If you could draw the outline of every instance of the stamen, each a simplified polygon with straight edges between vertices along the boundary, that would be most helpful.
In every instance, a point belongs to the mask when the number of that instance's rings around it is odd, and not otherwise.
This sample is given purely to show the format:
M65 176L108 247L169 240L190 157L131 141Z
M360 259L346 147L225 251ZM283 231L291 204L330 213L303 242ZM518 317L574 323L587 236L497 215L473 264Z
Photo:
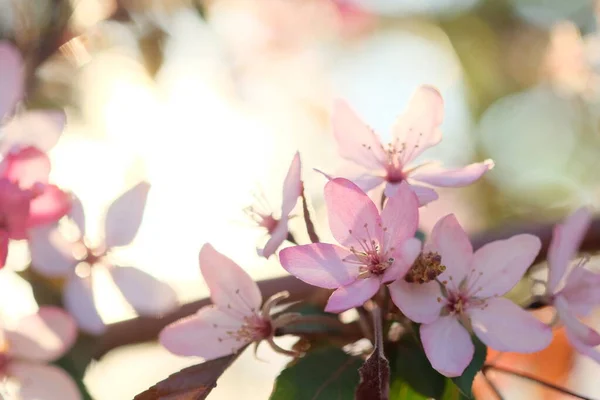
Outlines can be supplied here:
M421 253L417 258L411 267L411 268L406 274L404 278L406 282L413 283L423 284L434 280L446 270L445 266L441 264L441 256L435 252L429 252L425 253ZM446 286L447 281L441 282ZM452 280L452 276L448 279Z

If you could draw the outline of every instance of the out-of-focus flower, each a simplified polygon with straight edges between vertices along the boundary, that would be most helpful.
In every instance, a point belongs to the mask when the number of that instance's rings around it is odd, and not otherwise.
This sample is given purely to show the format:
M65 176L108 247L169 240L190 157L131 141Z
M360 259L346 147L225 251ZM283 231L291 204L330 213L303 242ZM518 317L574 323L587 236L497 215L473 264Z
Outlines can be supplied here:
M245 211L259 226L266 229L269 237L263 249L258 249L258 253L266 258L270 257L285 240L288 235L288 223L290 215L296 204L301 194L303 185L301 178L301 163L299 153L296 153L289 168L283 184L283 193L281 211L280 216L275 217L275 212L265 199L256 196L256 204L246 208Z
M30 239L30 248L33 268L47 276L66 276L67 280L63 294L63 300L66 308L75 318L81 330L98 335L104 331L105 325L95 306L92 284L94 273L102 269L106 270L127 301L141 315L155 315L167 312L177 305L177 297L174 291L169 285L134 267L116 265L111 259L111 250L118 247L127 246L135 237L142 220L147 196L150 187L148 183L142 182L123 194L111 204L106 213L103 237L104 243L92 248L85 236L85 215L81 202L75 201L70 215L78 228L79 234L75 241L65 236L56 224L31 230Z
M552 329L509 300L501 297L516 285L538 254L541 244L537 237L527 234L516 235L506 240L495 241L484 246L474 253L468 237L452 213L440 220L434 228L429 241L416 265L421 264L423 270L437 272L443 264L443 272L433 280L422 280L417 283L409 283L400 278L389 286L392 299L404 314L414 321L421 323L420 334L426 355L435 369L446 376L460 376L473 358L474 348L469 332L473 332L486 345L499 351L530 352L538 351L548 346L552 339Z
M348 0L357 4L374 13L386 15L417 15L421 14L426 15L452 15L467 11L479 3L480 0L405 0L401 1L391 0Z
M11 398L17 398L23 400L45 399L50 400L77 400L81 398L78 388L72 378L60 368L48 364L64 355L74 343L77 336L76 325L71 316L58 307L40 307L38 313L22 318L13 329L4 329L0 334L0 374L5 391L9 393Z
M37 110L14 114L16 105L24 97L24 65L20 54L16 48L8 42L0 40L0 69L2 73L0 77L0 152L5 154L16 145L21 147L32 145L46 151L54 146L63 130L65 123L65 113L58 110Z
M374 131L364 124L344 102L338 101L335 106L333 117L333 128L341 156L369 170L366 173L353 179L364 191L368 191L385 182L385 194L389 197L393 194L401 182L408 181L411 188L419 198L420 206L437 199L434 189L414 183L416 182L443 187L459 187L469 185L478 179L494 165L490 159L480 163L475 163L459 169L445 169L435 163L425 163L418 165L408 165L424 151L440 142L442 137L439 127L443 119L443 101L439 92L431 86L422 86L415 93L406 111L398 120L394 128L392 141L387 146L383 145Z
M396 193L389 199L380 215L375 204L360 188L348 180L336 177L325 185L325 198L331 232L341 246L332 244L316 243L286 248L280 252L280 260L283 267L294 276L312 285L329 289L336 289L330 297L325 310L332 312L341 312L360 305L375 295L381 285L395 280L404 275L420 252L421 244L414 236L418 226L418 200L406 183L400 184Z
M567 338L576 350L600 363L600 352L593 348L600 345L600 334L579 321L577 317L583 317L589 314L595 306L600 305L600 274L594 273L584 268L586 260L585 258L567 273L568 268L577 251L590 224L591 218L590 210L584 207L579 209L570 216L561 224L556 226L553 235L548 254L549 274L546 292L546 298L556 307L558 319L565 325Z
M277 294L267 300L261 308L262 296L258 286L245 271L234 262L214 249L210 244L204 244L199 255L201 272L209 288L213 305L201 308L196 314L177 321L164 328L159 337L160 343L175 354L185 356L199 356L208 360L234 353L253 342L258 346L260 341L265 340L277 351L290 355L295 354L281 348L272 340L276 329L296 319L297 314L283 314L273 320L270 315L271 309L278 301L288 297L287 291Z

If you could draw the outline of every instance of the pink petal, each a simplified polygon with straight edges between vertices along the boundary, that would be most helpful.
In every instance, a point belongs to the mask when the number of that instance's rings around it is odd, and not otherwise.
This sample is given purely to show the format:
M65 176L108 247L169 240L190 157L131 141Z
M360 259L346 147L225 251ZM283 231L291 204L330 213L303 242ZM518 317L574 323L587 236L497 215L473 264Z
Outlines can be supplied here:
M145 208L150 185L148 182L141 182L124 193L111 204L106 214L105 229L105 243L108 248L127 245L131 243L137 234L143 218Z
M71 196L54 185L44 185L42 193L34 198L30 204L30 210L28 224L29 227L33 227L56 222L70 211L72 204L72 200Z
M549 293L555 292L570 263L575 256L588 229L591 222L591 212L587 207L582 207L569 216L562 224L555 226L550 246L548 252L549 273L548 282L548 289Z
M424 166L409 175L411 179L435 186L446 187L461 187L469 185L476 181L495 165L491 160L487 160L479 163L474 163L462 168L450 169L445 169L439 166Z
M58 141L65 125L66 117L63 111L55 110L37 110L26 112L15 117L2 127L2 139L0 142L0 153L5 154L15 147L34 146L43 151L49 151Z
M9 237L8 233L6 230L0 229L0 268L3 268L6 264L7 257L8 255Z
M276 251L286 239L288 235L288 225L287 214L285 217L278 221L276 228L270 233L270 237L262 250L259 250L259 255L268 258L276 252Z
M379 137L367 126L366 126L344 101L337 100L334 105L332 121L334 135L337 142L339 152L342 157L369 169L380 169L384 166L387 156L381 144Z
M377 277L371 277L363 279L358 279L354 282L346 286L342 286L335 290L329 298L328 302L325 308L325 312L339 313L355 307L361 306L368 300L376 294L381 284L381 279Z
M65 276L73 270L77 263L73 253L76 248L75 244L67 241L58 229L58 224L42 227L29 230L29 246L32 262L32 267L37 271L45 276L52 277Z
M23 96L23 85L24 81L23 70L23 64L21 56L19 52L12 44L7 41L0 41L0 71L3 71L0 75L0 121L8 114L12 111L15 105Z
M382 184L385 180L384 176L379 175L367 174L362 174L362 175L349 179L358 186L362 191L366 193L377 187Z
M247 273L239 266L234 262L222 254L216 251L211 245L207 243L202 248L199 255L201 272L209 288L213 303L223 308L231 308L244 315L253 315L255 311L259 309L262 303L262 296L257 285Z
M393 254L394 262L384 273L382 280L385 283L391 282L404 277L406 273L410 268L420 253L423 245L419 239L413 237L406 240L399 245L397 251Z
M592 272L582 267L575 267L569 274L565 286L557 295L565 299L568 303L570 309L577 315L584 316L588 315L594 307L600 304L600 274Z
M132 267L118 266L109 270L114 282L120 290L127 301L134 309L138 314L143 315L156 316L164 314L176 308L178 304L178 299L176 293L168 284L157 279L151 275L139 269Z
M468 237L453 214L449 214L438 221L432 231L429 242L425 245L425 251L437 252L442 258L441 262L446 268L445 272L439 276L439 281L452 280L457 284L461 282L467 274L469 265L473 256L472 246Z
M416 195L418 199L420 207L428 204L429 203L438 199L438 195L436 191L430 188L414 184L410 184L410 188Z
M568 328L566 334L568 339L571 344L579 353L591 358L598 363L600 363L600 351L595 348L597 346L589 346L582 342L577 336L572 334Z
M297 152L294 157L290 166L283 185L282 210L282 218L289 215L295 206L301 194L303 186L301 178L301 162L299 153Z
M495 296L502 296L515 286L522 278L535 259L541 247L541 243L538 237L528 234L519 234L505 240L499 240L486 244L475 252L471 264L473 269L469 276L468 285L471 295L484 298Z
M98 312L94 302L91 277L82 278L74 274L68 279L63 291L63 303L66 309L75 319L80 330L93 335L100 335L106 330L106 326L102 320Z
M440 318L429 324L424 324L420 326L420 335L424 350L433 368L442 374L448 377L456 377L461 375L472 360L474 352L474 346L470 336L466 329L462 326L454 316L448 316Z
M362 248L365 239L369 244L372 240L376 240L381 243L382 234L381 221L377 208L371 199L353 183L347 179L337 178L328 182L325 187L325 193L324 195L327 207L329 224L332 233L336 240L344 247L354 247L358 249Z
M35 183L47 183L51 167L50 161L47 155L39 149L30 146L9 152L5 157L0 166L2 170L2 176L13 182L18 183L22 189L31 189Z
M559 317L570 336L572 338L584 345L594 347L600 345L600 336L597 332L581 322L579 320L573 312L566 300L559 295L555 300L555 306Z
M468 308L467 312L471 320L473 331L483 343L492 348L499 351L530 353L539 351L547 347L552 340L552 329L506 298L498 298L487 299L485 306L473 306Z
M31 192L22 190L15 184L5 179L0 179L0 209L2 216L4 228L8 233L10 238L17 240L26 239L28 235L27 231L28 227L27 225L29 216L30 204L32 196Z
M402 165L406 165L425 150L439 143L442 137L439 127L443 120L444 114L444 106L442 97L438 90L431 86L423 85L416 91L411 99L407 109L398 119L395 125L393 132L394 144L399 148L405 148L399 157Z
M416 196L410 189L407 183L403 182L394 196L390 197L385 205L381 214L381 218L384 229L384 241L386 250L392 247L396 247L407 239L414 237L417 229L419 220L418 205L418 200Z
M160 343L168 350L176 355L187 356L198 356L209 360L217 358L233 353L249 343L249 340L238 340L227 332L235 332L243 326L243 320L221 310L213 305L202 308L194 315L179 320L169 325L162 330L159 336Z
M73 380L65 371L58 367L51 365L40 364L27 362L14 361L9 363L8 368L8 375L14 378L19 382L18 397L21 400L80 400L81 396L78 388Z
M5 334L10 344L9 351L11 356L21 359L36 361L48 362L53 361L59 358L71 348L75 341L77 336L77 327L72 317L60 308L51 306L42 306L37 313L21 319L14 330L6 330Z
M284 269L301 280L315 286L329 289L333 289L350 284L355 281L359 273L359 269L357 264L343 262L344 259L355 260L354 255L346 250L336 245L320 243L289 247L281 250L279 254L280 262Z
M397 307L409 318L414 321L420 323L431 323L439 318L443 307L445 306L445 301L441 301L442 295L440 287L437 282L431 282L420 284L406 282L404 279L399 279L388 286L392 300Z
M72 194L71 197L71 208L69 212L69 216L77 226L81 235L81 236L85 236L86 230L85 211L82 204L80 199L76 196Z

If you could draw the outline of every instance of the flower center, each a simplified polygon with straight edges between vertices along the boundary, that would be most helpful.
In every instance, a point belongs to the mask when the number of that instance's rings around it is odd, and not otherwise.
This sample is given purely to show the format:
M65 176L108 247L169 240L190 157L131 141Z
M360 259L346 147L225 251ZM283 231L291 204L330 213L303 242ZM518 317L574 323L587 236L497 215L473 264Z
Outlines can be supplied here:
M446 307L449 313L452 315L456 314L461 315L465 311L467 306L469 305L468 298L460 293L449 293L447 300L447 304ZM440 301L440 299L437 300Z
M411 283L418 283L420 284L429 282L435 279L446 270L445 266L441 264L441 256L436 252L422 252L417 258L410 269L405 276L405 281Z
M374 275L377 276L381 275L394 263L394 258L387 256L394 251L393 247L386 251L382 247L375 239L371 238L368 228L368 224L364 224L366 238L356 238L360 246L360 250L351 245L350 250L354 257L344 259L345 262L351 263L359 265L359 277L364 278ZM349 233L354 236L354 232L349 229ZM388 229L386 228L382 228L384 232Z
M244 324L236 331L228 331L227 334L239 342L255 342L270 337L273 333L273 327L270 320L261 317L257 315L244 318Z

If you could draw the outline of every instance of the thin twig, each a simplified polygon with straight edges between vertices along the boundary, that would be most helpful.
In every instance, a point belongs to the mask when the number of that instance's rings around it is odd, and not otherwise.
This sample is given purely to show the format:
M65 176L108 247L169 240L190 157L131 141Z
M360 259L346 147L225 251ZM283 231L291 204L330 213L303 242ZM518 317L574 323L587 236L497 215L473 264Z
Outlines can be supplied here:
M356 308L359 316L359 323L364 336L364 337L368 339L374 344L374 339L372 325L371 327L369 312L365 308L361 306Z
M488 364L483 367L482 370L483 373L489 369L518 377L541 385L553 390L584 400L596 400L579 394L578 394L567 389L553 384L540 379L529 374L512 370L502 367Z
M317 234L309 212L307 200L303 186L301 193L303 212L304 219L308 235L311 243L316 243L321 242Z

